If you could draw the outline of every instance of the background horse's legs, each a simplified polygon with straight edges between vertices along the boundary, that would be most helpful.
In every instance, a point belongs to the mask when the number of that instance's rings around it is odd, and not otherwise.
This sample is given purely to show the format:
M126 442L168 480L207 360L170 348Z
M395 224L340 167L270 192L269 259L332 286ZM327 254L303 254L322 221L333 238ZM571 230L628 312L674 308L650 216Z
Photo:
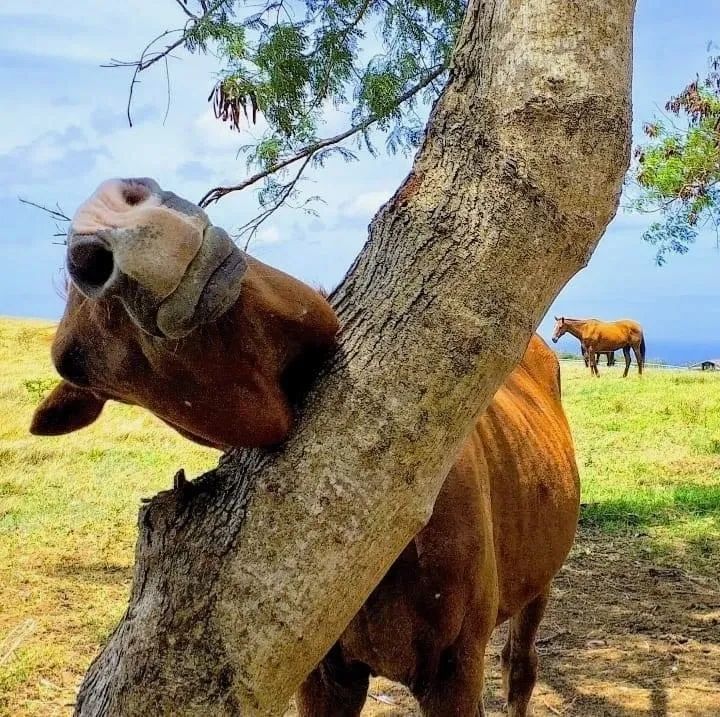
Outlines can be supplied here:
M631 362L630 349L629 345L622 348L625 360L625 370L624 368L623 378L627 377Z
M609 351L611 352L607 352L607 367L611 367L615 365L615 352L613 351Z
M591 374L595 376L599 376L599 372L598 370L597 363L599 355L592 347L588 347L587 351L588 355L588 359L591 370Z
M643 365L644 361L641 353L639 345L633 345L632 347L635 358L637 363L638 369L639 374L642 375L643 371Z

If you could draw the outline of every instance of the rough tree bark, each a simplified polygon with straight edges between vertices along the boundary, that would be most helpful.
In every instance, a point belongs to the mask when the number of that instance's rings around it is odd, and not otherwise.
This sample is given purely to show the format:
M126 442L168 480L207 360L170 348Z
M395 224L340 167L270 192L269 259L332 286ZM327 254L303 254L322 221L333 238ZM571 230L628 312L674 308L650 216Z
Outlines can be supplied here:
M76 708L79 715L281 715L292 692L333 643L402 549L425 522L461 439L520 356L544 312L567 280L584 266L614 212L629 153L631 39L634 0L471 0L457 47L450 82L434 108L411 174L371 223L369 240L332 300L344 324L340 348L311 396L295 434L283 449L271 454L239 451L224 458L215 472L160 495L141 509L133 588L127 613L84 679Z

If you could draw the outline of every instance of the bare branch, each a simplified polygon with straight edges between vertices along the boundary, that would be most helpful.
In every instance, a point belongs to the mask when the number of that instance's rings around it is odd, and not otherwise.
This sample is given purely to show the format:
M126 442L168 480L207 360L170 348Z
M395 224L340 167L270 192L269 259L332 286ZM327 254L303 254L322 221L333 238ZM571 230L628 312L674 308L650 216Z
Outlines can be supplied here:
M183 0L176 0L176 2L190 18L184 27L165 31L161 33L148 43L142 51L139 59L134 61L124 61L111 59L110 63L101 66L106 68L129 67L134 68L130 86L127 107L127 115L129 126L133 126L131 115L131 107L135 85L137 84L139 73L146 70L163 59L167 68L167 59L173 51L185 43L190 31L214 13L221 7L225 0L217 0L209 6L206 2L201 2L204 13L199 17L191 13L185 6ZM157 42L166 37L176 33L181 33L181 38L167 45L163 50L151 51ZM169 72L167 78L169 88Z
M67 216L57 203L55 209L46 206L18 196L18 200L22 203L40 210L50 215L55 222L71 222L71 218Z
M277 172L305 158L313 155L323 148L334 145L364 130L384 118L378 115L371 115L361 122L334 136L317 141L308 145L295 154L282 160L270 167L255 174L235 185L214 188L207 192L199 201L199 206L206 207L233 192L240 191ZM422 81L405 92L398 100L398 105L402 104L413 97L445 72L448 67L441 65L428 74Z
M186 35L185 29L176 29L163 32L157 36L146 45L137 61L125 61L113 60L108 64L101 66L106 68L129 67L134 67L133 75L131 79L126 112L128 120L129 126L133 126L131 115L131 108L134 90L135 85L138 83L138 77L139 73L147 69L157 62L168 57L172 51L184 43ZM166 46L163 50L150 53L151 48L161 39L177 32L182 33L181 37L176 41Z
M186 0L174 0L177 4L186 15L190 18L194 20L198 19L196 15L189 10L186 5Z
M165 70L167 90L167 99L165 113L163 119L163 127L165 124L169 113L171 101L171 86L170 81L168 61L166 56L164 59Z
M285 185L270 207L266 208L262 213L240 227L234 235L238 238L242 237L247 234L247 239L244 248L247 250L252 239L259 229L261 225L281 207L291 195L294 190L304 171L312 159L313 154L309 154L304 161L295 175L292 180Z

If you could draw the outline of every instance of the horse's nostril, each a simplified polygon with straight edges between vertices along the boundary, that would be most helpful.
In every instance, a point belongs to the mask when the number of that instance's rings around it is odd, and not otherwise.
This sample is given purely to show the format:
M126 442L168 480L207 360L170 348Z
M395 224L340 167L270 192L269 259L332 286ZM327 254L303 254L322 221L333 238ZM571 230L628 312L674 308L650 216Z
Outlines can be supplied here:
M148 187L138 182L129 182L123 187L122 192L123 198L128 205L134 206L145 200L151 193Z
M103 288L114 272L114 264L112 252L100 241L94 238L78 239L68 248L68 270L72 278L84 293L96 293Z

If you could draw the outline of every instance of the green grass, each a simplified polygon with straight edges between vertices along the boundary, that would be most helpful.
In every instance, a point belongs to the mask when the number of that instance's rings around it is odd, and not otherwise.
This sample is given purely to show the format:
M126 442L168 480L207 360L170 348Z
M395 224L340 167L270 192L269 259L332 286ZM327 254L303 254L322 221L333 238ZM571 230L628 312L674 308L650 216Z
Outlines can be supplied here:
M640 379L635 372L622 380L620 368L602 369L600 379L591 379L588 371L571 362L563 362L563 386L564 404L574 433L582 482L582 524L617 533L647 534L654 549L692 562L697 570L709 570L720 556L720 374L685 371L648 370Z
M173 473L182 465L191 476L214 466L218 453L197 447L179 437L146 412L120 405L109 405L93 427L61 438L34 438L27 433L32 411L57 380L48 358L52 329L48 323L0 319L0 595L0 715L16 717L68 715L81 674L124 610L129 588L139 500L171 485ZM595 380L575 362L563 362L563 396L575 437L583 487L583 524L586 529L646 535L643 545L704 572L717 573L720 537L720 375L680 372L650 371L640 380L635 372L623 381L618 370L601 367L602 376Z
M0 571L0 716L69 715L76 685L88 661L108 635L124 609L128 591L140 498L170 487L174 470L183 465L191 476L215 465L217 453L191 445L145 412L118 404L108 405L96 424L84 431L57 438L36 438L27 433L33 409L57 380L48 355L53 328L47 323L0 319Z

